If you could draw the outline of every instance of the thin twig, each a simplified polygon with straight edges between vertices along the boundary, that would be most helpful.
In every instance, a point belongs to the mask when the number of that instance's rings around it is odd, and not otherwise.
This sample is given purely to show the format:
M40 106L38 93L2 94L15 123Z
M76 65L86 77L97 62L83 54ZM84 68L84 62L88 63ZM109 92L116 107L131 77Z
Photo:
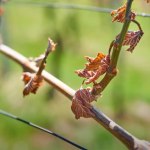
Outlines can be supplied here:
M47 129L37 125L33 123L18 117L7 112L0 109L0 114L16 120L21 122L27 125L35 128L44 132L52 135L70 144L73 146L74 146L79 149L82 150L86 150L88 149L84 148L81 146L63 137L58 134L51 131Z
M69 9L82 10L94 12L106 13L110 13L113 9L109 8L105 8L93 6L81 5L73 4L57 3L50 3L46 2L48 3L44 2L45 3L41 2L29 2L23 1L25 2L21 1L11 1L5 4L6 5L26 5L38 7L46 7L52 9ZM150 17L150 14L148 14L143 12L141 13L137 13L136 12L137 16L144 17Z
M48 46L45 52L44 57L42 60L41 64L40 62L39 71L38 69L37 75L41 75L41 74L45 67L47 56L48 58L49 53L55 50L55 48L56 44L49 38L48 39Z
M95 116L92 118L95 120L100 124L113 135L125 145L130 149L135 150L135 148L139 147L139 141L143 144L144 143L140 140L139 140L122 128L113 121L102 112L94 107L93 106L91 110L93 114L94 113ZM24 67L30 71L37 72L38 70L39 69L32 64L28 59L19 53L5 45L1 44L0 47L0 52L5 55L9 58L13 60L17 63ZM44 70L42 73L43 78L44 76L45 81L49 83L51 85L56 89L66 96L67 96L71 101L75 93L75 91L71 88L53 76L49 73ZM144 145L145 147L145 142Z

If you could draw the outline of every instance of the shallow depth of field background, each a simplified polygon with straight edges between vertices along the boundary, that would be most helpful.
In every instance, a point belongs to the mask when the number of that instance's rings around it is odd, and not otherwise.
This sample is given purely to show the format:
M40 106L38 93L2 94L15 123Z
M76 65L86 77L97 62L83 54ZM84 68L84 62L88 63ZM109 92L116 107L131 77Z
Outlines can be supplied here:
M121 30L122 24L118 23L112 23L110 14L88 11L69 9L52 9L38 5L17 4L14 0L10 0L11 2L5 5L5 13L2 19L0 28L4 43L27 57L36 57L43 53L47 45L47 40L49 36L58 44L55 52L50 55L47 61L47 67L45 69L74 89L78 89L81 85L82 81L73 71L84 67L85 60L83 56L87 56L95 57L98 52L107 53L110 43ZM75 120L74 116L70 109L71 103L65 96L55 90L45 82L43 86L38 91L36 95L30 95L24 98L22 97L23 84L21 80L22 68L11 60L0 54L0 108L11 113L49 129L56 132L65 137L91 150L126 150L125 146L102 127L91 119L83 119ZM118 64L119 73L115 79L110 84L103 93L103 95L95 105L119 124L133 134L141 139L150 140L150 58L150 18L137 17L145 33L141 41L132 54L125 51L125 47L122 49ZM27 126L17 121L1 116L0 117L0 150L74 150L75 148L52 136ZM70 1L65 0L61 1L43 0L42 3L51 2L58 2L70 4L75 4L113 8L117 8L123 4L120 0L74 0ZM133 9L137 12L143 12L150 13L150 4L146 4L145 0L139 0L133 2ZM137 30L136 26L132 24L129 29ZM32 2L38 2L38 0L32 0Z

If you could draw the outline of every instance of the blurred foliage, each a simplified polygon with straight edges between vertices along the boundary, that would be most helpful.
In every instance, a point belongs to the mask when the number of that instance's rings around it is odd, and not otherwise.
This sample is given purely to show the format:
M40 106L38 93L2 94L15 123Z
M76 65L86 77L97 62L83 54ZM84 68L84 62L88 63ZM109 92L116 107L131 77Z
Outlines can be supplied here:
M46 70L50 72L74 89L78 89L81 85L82 81L73 71L83 67L85 62L84 55L94 56L100 51L106 54L110 43L120 31L122 25L118 23L112 23L110 14L104 13L99 13L95 12L71 9L51 9L41 6L37 7L32 5L18 5L14 3L17 0L10 0L10 4L5 4L5 13L2 19L1 26L1 33L5 44L9 46L28 57L36 57L43 53L47 45L47 38L51 37L58 45L55 52L51 54L47 62ZM100 149L105 150L109 149L114 150L118 149L125 150L126 148L108 132L93 121L89 119L85 119L75 120L70 108L71 103L60 93L56 91L46 83L39 90L36 95L31 95L25 98L22 97L23 84L20 79L22 69L15 63L4 56L0 54L0 89L0 108L54 131L72 140L89 149L96 150ZM141 24L145 33L141 41L136 48L133 54L122 50L118 68L120 70L117 76L106 89L103 93L103 97L98 102L94 104L102 110L109 116L116 121L131 133L140 138L150 140L150 132L149 128L150 120L150 101L149 88L150 82L149 77L150 71L149 54L150 56L149 47L150 32L149 30L150 18L136 17ZM16 121L0 116L0 149L5 150L34 150L46 150L50 149L55 150L69 150L74 148L67 144L53 137L24 125ZM119 0L86 0L74 1L64 0L63 3L90 5L103 7L116 8L122 4ZM133 7L135 11L150 13L149 6L142 0L134 2ZM63 2L59 0L55 1L49 0L42 1L43 2ZM135 30L135 26L132 24L130 28ZM32 2L38 2L38 0L32 0Z

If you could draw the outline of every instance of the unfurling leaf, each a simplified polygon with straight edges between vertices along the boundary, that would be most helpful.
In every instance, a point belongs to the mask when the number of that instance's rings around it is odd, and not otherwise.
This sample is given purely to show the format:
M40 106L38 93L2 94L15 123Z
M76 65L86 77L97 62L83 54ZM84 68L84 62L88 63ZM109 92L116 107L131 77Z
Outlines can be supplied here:
M143 34L144 34L143 31L139 30L140 31L128 31L125 36L123 43L123 46L129 46L127 45L131 46L126 50L132 52L133 52L134 49L140 40ZM119 35L115 38L118 39L120 35Z
M113 16L112 22L116 21L119 22L123 23L125 20L125 15L127 6L126 2L125 4L116 10L113 10L111 13L112 18ZM131 12L130 19L133 20L135 19L136 15L134 12Z
M78 74L78 76L88 79L84 82L87 84L92 83L90 82L95 82L99 77L105 73L106 73L107 70L109 66L110 62L110 57L109 55L105 55L101 53L98 53L97 57L95 58L90 57L86 56L86 58L88 62L89 63L84 64L87 66L85 68L80 70L77 70L74 72Z
M35 94L37 90L41 85L43 80L43 77L40 75L34 74L36 73L33 74L28 72L24 72L23 75L22 80L24 81L25 85L23 92L23 96L29 95L30 93L34 93Z
M93 116L95 115L91 112L92 106L90 103L95 100L96 100L95 96L92 95L89 88L86 89L81 89L77 90L73 98L71 107L72 111L75 115L75 118L78 119L81 117L88 118L92 117Z

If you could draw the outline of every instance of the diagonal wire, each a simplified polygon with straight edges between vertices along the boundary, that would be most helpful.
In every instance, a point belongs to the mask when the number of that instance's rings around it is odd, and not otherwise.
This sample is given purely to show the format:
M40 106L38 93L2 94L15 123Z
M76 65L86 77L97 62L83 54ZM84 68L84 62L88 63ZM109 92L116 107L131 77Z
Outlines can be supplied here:
M25 120L9 113L0 109L0 114L4 116L6 116L10 118L14 119L28 125L29 126L33 127L37 129L52 135L70 144L73 146L74 146L79 149L82 150L87 150L87 149L69 140L63 137L58 134L51 131L47 129L37 125L31 122Z
M109 8L105 8L93 6L83 5L72 4L58 3L53 3L43 2L45 3L41 2L28 2L12 1L14 2L10 2L6 3L9 5L13 4L18 5L28 5L40 7L45 7L53 9L72 9L83 10L97 12L105 13L109 13L114 9ZM150 14L148 14L143 12L141 13L137 13L136 12L137 16L144 17L150 17Z

